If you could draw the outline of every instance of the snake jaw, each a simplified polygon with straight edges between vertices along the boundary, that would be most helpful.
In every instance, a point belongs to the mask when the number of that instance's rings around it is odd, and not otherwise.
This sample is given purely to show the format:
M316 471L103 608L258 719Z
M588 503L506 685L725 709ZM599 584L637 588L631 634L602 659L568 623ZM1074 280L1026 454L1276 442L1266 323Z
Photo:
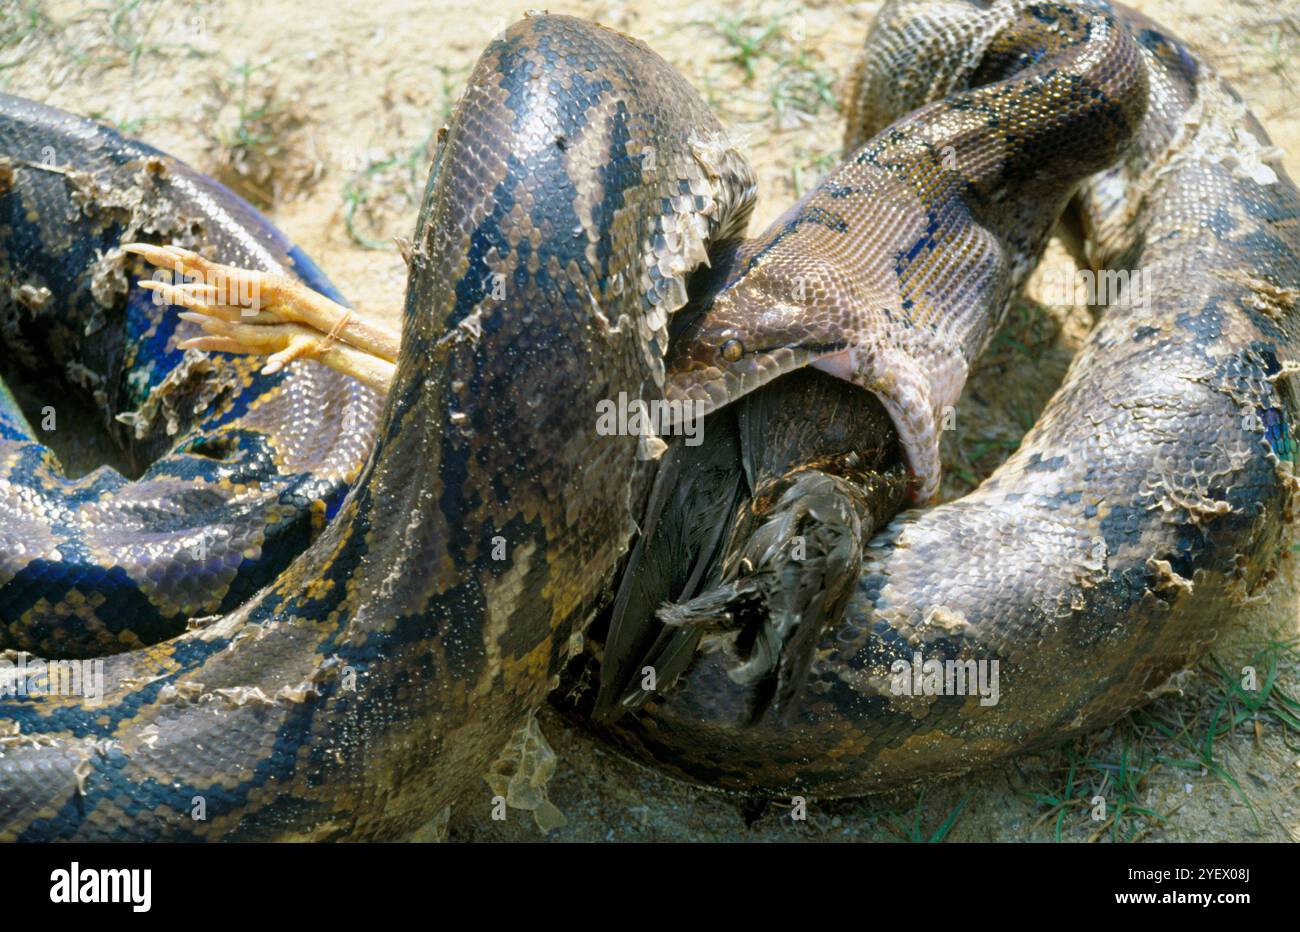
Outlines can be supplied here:
M930 504L938 494L941 476L939 443L942 406L959 392L965 378L949 378L941 374L927 375L912 354L887 344L840 346L822 344L816 349L792 345L749 354L737 362L723 361L721 347L736 337L730 328L716 333L711 341L693 341L693 346L712 345L718 349L710 354L695 350L690 365L683 366L680 357L668 378L665 394L669 401L688 402L698 418L730 403L785 374L807 366L855 384L879 398L897 429L905 464L913 478L912 504Z
M691 401L698 417L730 403L785 374L808 365L877 395L896 426L906 466L913 477L911 501L920 506L935 500L940 484L939 428L943 406L959 396L966 372L959 346L935 333L932 327L901 324L887 292L859 289L842 267L829 259L790 257L778 253L751 267L742 278L718 294L706 312L675 339L669 359L666 393L669 400Z
M811 353L794 347L781 347L762 353L752 355L735 365L713 361L670 372L665 389L667 400L690 402L695 409L695 416L702 416L735 401L786 373L791 372L809 363L813 357Z

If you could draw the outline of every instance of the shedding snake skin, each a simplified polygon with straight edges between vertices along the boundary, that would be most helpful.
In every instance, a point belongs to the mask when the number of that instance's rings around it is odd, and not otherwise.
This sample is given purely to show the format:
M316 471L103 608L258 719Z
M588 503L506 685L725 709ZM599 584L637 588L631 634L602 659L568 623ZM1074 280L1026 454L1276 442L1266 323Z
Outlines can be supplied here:
M686 82L643 44L573 19L542 17L515 25L484 52L435 160L413 243L406 314L396 375L359 477L329 526L274 582L237 610L168 641L106 658L104 701L93 708L78 696L6 697L0 707L7 730L0 762L0 834L15 839L276 839L393 838L408 835L476 786L510 737L552 688L626 552L653 468L642 437L597 435L596 402L621 395L649 399L658 392L668 312L685 300L684 274L704 256L703 244L737 227L750 203L753 182L739 157L720 146L721 128ZM106 153L89 124L39 110L33 123L37 142L53 141L57 157L98 165L115 158L116 136ZM219 236L199 243L221 261L266 263ZM235 215L230 240L254 240L253 220ZM14 159L14 190L21 194L34 167ZM214 209L233 200L218 192L199 205ZM509 543L508 559L493 559L497 537ZM30 105L9 101L18 121ZM203 799L206 819L193 818L197 798ZM62 281L80 280L74 265Z
M42 382L35 393L51 405L55 420L35 431L16 402L0 405L0 480L10 492L0 497L0 650L21 650L52 657L86 657L151 644L184 631L190 619L232 611L282 572L332 516L365 460L380 402L375 393L321 366L310 366L265 377L251 358L213 362L174 344L198 329L128 282L148 273L117 248L120 242L144 234L207 247L250 267L291 274L332 297L339 297L315 266L252 208L216 183L156 150L83 120L19 98L0 97L0 224L3 252L0 322L7 373L37 377L58 371L92 410L90 425L64 424L62 434L99 428L125 448L128 460L150 464L135 482L110 467L69 478L44 440L59 437L66 392Z
M1229 613L1270 576L1290 500L1296 290L1300 285L1297 197L1258 126L1226 87L1176 40L1128 10L1022 3L891 3L875 24L860 71L846 148L860 154L758 240L739 243L755 189L749 169L688 83L640 42L568 17L530 17L485 50L437 154L416 229L397 372L377 420L373 396L309 362L268 381L226 356L173 383L226 387L196 415L182 403L171 450L134 483L102 471L67 481L10 404L0 425L0 614L7 646L57 655L58 629L115 639L98 708L76 696L0 697L0 838L383 839L407 835L474 789L505 743L580 658L583 630L609 603L655 473L653 439L596 432L598 402L682 392L689 364L713 405L799 365L815 364L877 393L894 419L923 499L935 479L933 428L1069 199L1093 267L1147 270L1151 300L1110 306L1023 447L972 495L927 511L905 513L873 540L843 623L818 644L794 719L743 724L744 694L714 655L700 656L674 690L600 732L677 776L724 789L842 795L968 767L1113 721L1204 650ZM8 97L0 102L4 346L84 354L106 410L143 405L182 363L167 325L137 289L95 284L127 237L184 238L215 260L294 274L324 292L327 282L238 199L155 152L68 116ZM898 698L888 691L889 665L920 650L932 658L1000 660L1002 702L989 708L966 696ZM191 631L139 648L131 608L97 605L89 623L71 561L118 568L165 627L191 619ZM202 587L176 582L200 559L180 546L211 521L198 511L243 496L252 504ZM669 355L669 318L687 299L687 274L709 256L726 287ZM320 405L336 439L299 458L291 444L307 389L338 392ZM258 565L273 506L314 542L294 561ZM138 522L106 551L82 501L103 499ZM776 272L808 233L819 264L795 296ZM700 369L740 363L724 393L709 393ZM56 307L75 308L119 336L88 342L86 318L53 319ZM79 592L58 602L8 591L22 572L43 592ZM317 460L335 468L319 485L295 485ZM129 355L147 333L162 365ZM131 549L147 528L163 537L151 552ZM26 597L49 630L21 625ZM791 297L818 311L795 325ZM29 523L10 542L10 513ZM236 608L228 601L274 579Z

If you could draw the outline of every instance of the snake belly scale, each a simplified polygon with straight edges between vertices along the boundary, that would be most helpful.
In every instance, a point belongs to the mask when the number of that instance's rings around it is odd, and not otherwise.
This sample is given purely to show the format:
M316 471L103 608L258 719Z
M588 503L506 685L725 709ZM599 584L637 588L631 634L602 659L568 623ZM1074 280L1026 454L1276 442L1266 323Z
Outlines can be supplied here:
M222 557L220 583L152 607L168 639L140 648L129 625L90 624L91 641L113 640L103 706L57 696L0 698L0 830L7 838L400 838L464 795L583 649L582 631L608 603L656 468L646 437L596 435L596 403L614 397L658 399L683 376L667 341L670 316L687 301L687 275L702 262L754 258L818 222L739 243L755 190L749 169L688 83L640 42L568 17L535 16L515 25L483 53L434 162L416 230L397 369L384 405L341 378L323 410L341 429L329 481L278 495L299 473L280 419L250 417L298 381L332 379L310 363L264 383L237 362L168 383L222 388L223 419L202 421L180 405L171 457L191 457L157 481L177 481L169 515L196 516L188 491L206 482L215 498L254 492L284 511L306 551L259 569L256 546ZM937 344L975 356L1068 197L1093 268L1143 268L1153 280L1149 304L1110 306L1023 447L971 496L899 518L873 540L842 623L818 644L792 720L742 723L745 695L714 656L699 657L674 690L599 731L626 751L686 779L732 791L845 795L962 769L1111 722L1204 650L1228 613L1271 575L1290 501L1296 289L1300 286L1296 193L1241 101L1173 36L1117 5L919 1L887 4L875 24L859 69L845 149L886 162L954 124L1038 172L1000 182L1042 181L1053 194L1016 203L1015 222L988 224L1003 263L959 339L896 316L874 324L907 366ZM94 285L114 242L126 236L182 237L217 260L292 274L327 291L315 269L233 198L162 156L64 115L6 97L2 155L6 347L46 347L49 308ZM144 405L168 376L128 355L152 326L160 360L170 338L133 289L100 288L95 327L122 328L96 360L77 320L68 357L87 352L107 409ZM110 163L131 162L129 187L176 206L175 217L130 229L132 210L67 212L76 249L57 251L40 211L14 207L25 194L65 205ZM890 664L919 650L939 659L999 659L1003 699L990 709L966 697L896 697L887 690ZM52 541L35 569L7 542L0 570L32 587L58 576L62 553L94 565L87 530L39 509L28 520ZM1065 107L1094 121L1041 139L978 103L982 88L1013 88L1031 113L1064 86L1085 91ZM0 511L86 494L86 480L60 480L50 458L9 470ZM62 607L46 598L41 630L3 615L10 646L56 653ZM1105 67L1140 75L1127 92L1065 68L1079 44ZM843 189L838 218L870 242L892 226ZM906 283L942 314L941 293L970 271L952 261ZM744 308L719 298L703 316L705 349L720 335L708 323L751 328ZM0 454L40 459L32 429L12 415ZM928 203L876 188L871 199L906 225ZM173 566L187 526L151 521L168 541L146 557ZM94 493L158 500L136 484L101 475ZM990 203L1003 198L995 171L966 179ZM918 436L910 402L891 411L905 444ZM25 243L48 264L37 282L13 249ZM896 401L874 369L862 386ZM179 635L165 626L218 612ZM31 142L54 145L54 172ZM190 818L193 797L206 799L207 819ZM508 558L492 559L495 538L508 542ZM785 353L784 369L818 360ZM255 533L277 523L251 513Z

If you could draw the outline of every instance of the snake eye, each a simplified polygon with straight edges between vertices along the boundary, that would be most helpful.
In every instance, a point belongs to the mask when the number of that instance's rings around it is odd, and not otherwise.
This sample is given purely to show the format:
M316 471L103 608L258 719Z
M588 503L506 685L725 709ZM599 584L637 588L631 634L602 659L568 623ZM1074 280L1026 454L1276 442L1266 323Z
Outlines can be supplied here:
M722 344L721 349L721 355L723 359L729 362L734 362L740 360L744 352L743 346L740 340L736 339L729 339Z

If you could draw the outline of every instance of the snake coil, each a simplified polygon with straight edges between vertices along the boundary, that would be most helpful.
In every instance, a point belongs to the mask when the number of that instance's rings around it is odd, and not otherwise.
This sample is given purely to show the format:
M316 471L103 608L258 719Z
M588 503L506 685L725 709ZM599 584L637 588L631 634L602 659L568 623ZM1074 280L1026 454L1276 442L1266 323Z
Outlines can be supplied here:
M745 314L770 302L783 264L816 247L837 300L742 358L722 401L794 366L849 367L808 341L877 339L912 381L894 393L877 367L866 386L882 396L924 480L927 421L958 387L1065 205L1089 268L1143 270L1150 298L1110 305L1022 447L970 496L898 518L874 540L842 625L819 642L794 720L742 726L743 693L713 656L699 657L675 690L601 731L622 747L681 777L726 790L844 795L972 766L1112 722L1195 657L1273 571L1290 502L1300 251L1297 192L1231 89L1177 40L1137 14L1106 3L906 1L887 4L872 30L852 98L844 167L756 241L739 241L755 194L753 176L697 93L643 43L570 17L535 16L513 26L484 51L433 164L414 239L398 369L386 402L310 363L269 379L239 361L186 358L171 347L186 332L126 281L143 274L114 251L126 236L186 241L221 261L291 274L327 292L320 274L244 203L160 153L86 122L16 98L0 98L0 328L9 369L39 367L48 351L103 411L137 407L136 456L160 458L134 483L107 469L68 480L11 399L0 398L0 647L68 657L106 646L103 703L62 695L0 698L0 838L360 839L404 837L466 793L583 647L584 627L608 602L656 468L647 438L596 433L597 403L622 396L649 401L708 379L718 325L772 337ZM999 660L1002 700L991 708L968 696L899 697L888 689L891 666L920 652L933 660ZM695 334L669 355L668 322L687 299L687 275L709 256L743 259ZM933 313L861 319L820 311L877 292L909 297ZM924 155L943 132L972 142L953 167ZM216 550L191 546L215 524Z

